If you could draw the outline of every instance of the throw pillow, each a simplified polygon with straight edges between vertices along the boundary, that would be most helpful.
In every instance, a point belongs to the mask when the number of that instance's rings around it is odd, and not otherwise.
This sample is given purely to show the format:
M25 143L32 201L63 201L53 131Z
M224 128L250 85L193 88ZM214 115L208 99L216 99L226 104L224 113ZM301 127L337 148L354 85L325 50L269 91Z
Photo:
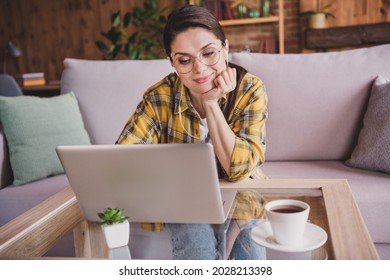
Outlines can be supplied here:
M14 177L14 185L21 185L53 175L64 173L64 171L55 150L57 145L90 144L90 140L84 126L75 95L71 92L60 96L48 98L44 98L28 96L12 97L0 97L0 118L8 145L10 161Z
M357 145L354 150L350 158L346 163L350 166L365 169L390 173L390 91L390 80L379 75L374 82L372 88L367 110L363 122L363 127L360 132Z

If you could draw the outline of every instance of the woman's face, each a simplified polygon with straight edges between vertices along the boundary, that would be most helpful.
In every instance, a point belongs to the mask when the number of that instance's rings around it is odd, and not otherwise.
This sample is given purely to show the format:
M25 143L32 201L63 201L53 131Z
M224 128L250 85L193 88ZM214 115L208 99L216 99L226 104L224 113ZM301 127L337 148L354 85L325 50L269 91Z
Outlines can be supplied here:
M180 78L193 95L199 95L208 91L215 87L214 80L220 73L226 69L226 61L228 53L228 43L226 39L225 46L222 46L221 41L210 32L202 28L191 28L177 35L171 46L172 51L171 56L173 64ZM214 65L207 65L211 63Z

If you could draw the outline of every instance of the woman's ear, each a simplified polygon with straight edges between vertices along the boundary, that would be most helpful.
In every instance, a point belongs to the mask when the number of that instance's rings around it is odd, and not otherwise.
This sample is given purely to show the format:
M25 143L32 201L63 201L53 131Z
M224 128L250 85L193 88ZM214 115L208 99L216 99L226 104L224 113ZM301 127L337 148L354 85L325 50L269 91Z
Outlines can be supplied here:
M174 72L178 75L179 75L176 70L176 69L173 64L173 62L170 56L167 56L167 58L171 64L171 66L174 68Z
M225 39L225 48L227 51L228 53L229 49L229 43L228 39Z
M170 56L167 56L167 58L171 64L172 68L173 66L173 62Z
M225 39L225 46L224 47L226 51L226 55L228 55L229 51L229 43L228 39Z
M229 62L229 44L228 39L225 39L225 48L226 54L225 54L226 56L226 60L225 58L227 66L228 66Z

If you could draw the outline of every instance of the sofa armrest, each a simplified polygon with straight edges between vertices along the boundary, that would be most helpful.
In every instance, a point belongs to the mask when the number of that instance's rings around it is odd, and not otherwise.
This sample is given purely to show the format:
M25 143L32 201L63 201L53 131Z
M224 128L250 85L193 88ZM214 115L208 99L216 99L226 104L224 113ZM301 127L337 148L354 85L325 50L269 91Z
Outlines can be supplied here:
M12 258L13 257L37 257L42 256L67 234L70 231L80 226L84 220L82 213L73 192L71 188L67 187L38 205L1 227L0 228L0 257Z
M7 186L12 183L12 177L13 177L11 168L10 166L8 149L7 144L3 130L1 124L0 125L0 189Z

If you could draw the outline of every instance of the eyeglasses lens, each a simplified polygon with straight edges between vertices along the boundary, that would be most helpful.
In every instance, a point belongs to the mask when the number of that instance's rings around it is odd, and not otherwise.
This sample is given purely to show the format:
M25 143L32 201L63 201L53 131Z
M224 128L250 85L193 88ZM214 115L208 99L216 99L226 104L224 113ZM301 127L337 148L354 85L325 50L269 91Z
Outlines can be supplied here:
M220 58L220 53L222 49L222 47L220 50L213 48L208 48L200 53L197 57L185 56L179 58L174 61L173 65L178 73L185 74L191 72L196 59L199 59L199 61L208 66L212 66L218 63Z

